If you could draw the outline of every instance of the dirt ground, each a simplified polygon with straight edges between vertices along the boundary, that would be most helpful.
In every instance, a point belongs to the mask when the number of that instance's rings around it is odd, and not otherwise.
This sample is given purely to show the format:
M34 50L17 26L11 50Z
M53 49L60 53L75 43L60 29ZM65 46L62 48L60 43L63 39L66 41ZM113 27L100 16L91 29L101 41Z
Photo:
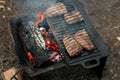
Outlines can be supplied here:
M108 47L109 47L111 52L106 64L104 71L102 80L120 80L120 0L81 0L79 1L83 2L86 9L87 13L91 20L94 25L95 28L100 35L103 40ZM8 69L14 66L17 67L19 66L19 61L16 55L14 44L14 41L10 32L9 20L12 18L17 17L18 17L29 14L31 12L35 13L34 12L39 6L40 5L36 2L39 0L32 1L34 0L0 0L0 73L1 73L7 69ZM71 68L60 69L60 71L54 71L41 76L41 80L63 80L96 80L94 79L89 79L93 76L90 76L90 75L85 78L84 77L79 75L78 70L80 71L80 68L78 67L73 68L75 69ZM89 73L89 71L86 72L88 72L87 76ZM0 79L1 80L1 77Z

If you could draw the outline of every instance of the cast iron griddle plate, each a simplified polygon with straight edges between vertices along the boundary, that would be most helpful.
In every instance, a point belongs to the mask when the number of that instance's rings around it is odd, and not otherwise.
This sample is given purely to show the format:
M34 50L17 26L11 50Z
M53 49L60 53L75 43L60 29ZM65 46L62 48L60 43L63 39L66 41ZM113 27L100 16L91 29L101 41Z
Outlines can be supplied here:
M72 1L74 2L72 3L68 1L64 2L64 3L66 6L69 12L73 10L75 10L80 11L80 12L82 15L84 19L84 21L74 24L70 25L65 22L63 14L62 16L60 16L49 18L47 20L48 24L49 24L56 39L59 44L60 48L61 46L61 51L62 51L66 59L66 61L69 65L73 66L74 65L82 64L85 68L92 68L98 66L100 63L100 59L103 57L108 56L108 51L109 51L107 47L104 44L100 38L98 34L93 27L93 26L88 17L82 4L82 3L79 2L75 0L76 1ZM85 29L88 33L90 36L92 41L95 46L95 50L91 53L90 53L86 51L83 52L82 55L79 56L74 58L70 58L67 54L66 50L63 43L63 37L66 35L72 35L72 36L78 31L83 29ZM95 64L88 66L86 66L86 63L90 61L92 61L95 60L96 62Z

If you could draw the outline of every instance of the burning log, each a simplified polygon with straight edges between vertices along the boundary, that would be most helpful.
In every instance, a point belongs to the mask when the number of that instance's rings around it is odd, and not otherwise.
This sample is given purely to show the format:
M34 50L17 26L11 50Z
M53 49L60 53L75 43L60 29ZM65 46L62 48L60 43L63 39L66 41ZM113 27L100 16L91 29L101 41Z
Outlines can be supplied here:
M63 60L61 59L64 57L61 56L60 51L59 45L58 45L53 36L53 34L52 34L50 29L48 29L48 31L44 28L46 27L40 26L38 26L39 24L44 22L45 18L45 16L43 12L41 12L38 14L40 18L40 20L36 21L35 24L37 27L38 28L37 31L39 34L37 35L41 35L42 39L43 38L46 49L48 49L48 53L50 51L52 51L51 56L50 58L52 62L57 61ZM34 36L37 38L35 38L37 42L38 44L39 42L39 40L36 34L35 35L36 30L35 33L33 30ZM62 5L64 4L57 3L60 4L59 6ZM54 55L54 53L57 53L57 55ZM57 4L54 5L57 5L58 6ZM40 42L40 44L41 44L41 43ZM53 56L54 56L54 57L53 58Z

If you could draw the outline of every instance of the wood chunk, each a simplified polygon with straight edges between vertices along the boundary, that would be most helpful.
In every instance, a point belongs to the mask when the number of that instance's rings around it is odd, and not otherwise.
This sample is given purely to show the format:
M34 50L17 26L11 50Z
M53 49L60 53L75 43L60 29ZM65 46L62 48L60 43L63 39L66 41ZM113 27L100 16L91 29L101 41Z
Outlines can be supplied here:
M17 68L16 70L14 67L2 73L1 75L3 79L4 80L10 80L12 76L13 77L16 72L17 72ZM18 73L16 76L16 78L19 80L23 80L22 77L22 75ZM16 80L17 79L12 79L12 80Z

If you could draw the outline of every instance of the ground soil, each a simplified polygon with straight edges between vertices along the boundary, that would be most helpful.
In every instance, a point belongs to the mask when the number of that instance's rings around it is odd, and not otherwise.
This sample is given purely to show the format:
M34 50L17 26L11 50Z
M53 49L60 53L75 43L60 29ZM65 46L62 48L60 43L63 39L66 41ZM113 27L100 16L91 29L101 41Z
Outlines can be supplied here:
M96 30L98 32L105 43L110 49L110 55L108 58L104 71L102 80L120 80L120 40L119 41L120 33L120 0L78 0L84 3L87 13L92 22L93 23ZM19 61L17 56L16 56L14 40L13 39L10 31L9 20L12 18L20 17L28 14L36 12L36 7L38 10L39 5L38 0L34 0L36 1L30 0L0 0L0 73L14 66L17 67L19 67ZM59 70L55 70L51 72L49 72L43 75L41 75L40 79L43 80L84 80L97 80L95 79L90 79L94 76L89 75L93 73L86 71L87 75L86 73L87 76L84 76L84 75L81 69L78 66L73 68L69 68L67 67ZM3 7L1 9L1 6L5 6ZM79 75L82 73L83 75ZM43 1L41 0L39 0L39 1Z

